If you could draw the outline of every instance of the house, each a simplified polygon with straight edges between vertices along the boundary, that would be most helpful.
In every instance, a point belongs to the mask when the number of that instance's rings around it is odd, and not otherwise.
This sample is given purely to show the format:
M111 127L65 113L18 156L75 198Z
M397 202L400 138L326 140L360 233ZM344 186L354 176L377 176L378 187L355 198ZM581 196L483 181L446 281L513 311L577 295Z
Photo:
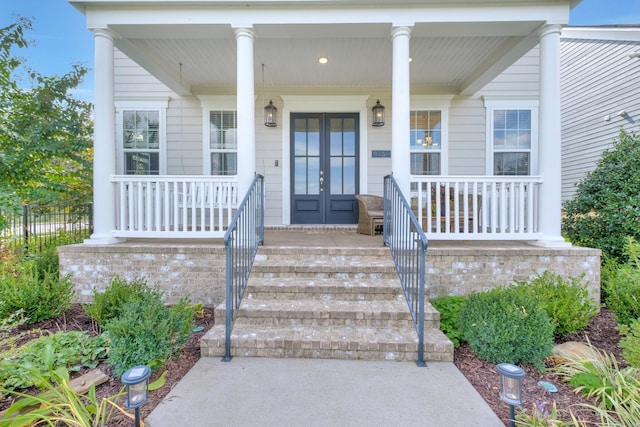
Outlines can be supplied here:
M383 194L383 176L392 173L431 242L450 243L439 265L436 245L430 246L431 274L450 277L431 284L441 294L485 289L499 273L509 278L526 277L543 268L554 268L576 276L585 271L595 293L599 286L599 251L571 247L561 236L561 208L560 35L577 0L400 0L221 0L175 1L69 0L85 16L95 41L94 234L82 245L60 249L62 272L70 274L85 299L115 273L142 274L161 283L173 298L187 279L200 280L203 270L218 276L224 271L223 248L210 248L209 240L223 237L229 221L257 173L265 177L265 225L274 229L298 226L340 227L358 222L357 194ZM190 287L191 294L211 305L219 302L224 293L201 290L211 282L211 277ZM486 255L486 261L469 262Z
M612 143L618 136L621 128L628 132L640 132L640 26L603 26L599 27L567 27L562 30L560 51L561 61L562 151L562 201L570 199L575 193L575 186L586 174L594 169L603 152L612 147Z

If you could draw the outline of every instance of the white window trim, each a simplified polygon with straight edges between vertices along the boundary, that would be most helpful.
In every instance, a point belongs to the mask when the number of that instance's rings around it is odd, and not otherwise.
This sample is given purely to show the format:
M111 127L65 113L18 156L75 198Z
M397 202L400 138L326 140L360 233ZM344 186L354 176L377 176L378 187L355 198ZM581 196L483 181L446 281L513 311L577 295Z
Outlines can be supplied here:
M155 110L159 111L159 175L167 175L167 119L166 121L169 98L161 98L159 99L145 99L115 100L116 118L116 169L118 174L125 174L123 132L123 112L126 110L138 110L142 111Z
M538 174L538 170L539 112L539 101L536 99L496 99L484 97L484 104L486 111L486 176L493 176L493 162L494 158L493 141L493 114L494 110L500 110L504 109L509 110L531 110L531 137L530 160L530 176L534 176Z
M410 111L439 110L441 113L441 133L440 162L441 176L448 176L449 166L448 168L449 158L448 154L449 150L449 111L453 95L412 95L410 102ZM412 178L418 175L411 175Z
M202 148L203 158L203 166L202 175L211 176L210 133L210 111L233 111L237 113L237 97L234 95L201 95L197 97L201 100L202 114L202 138L203 144ZM237 162L237 169L241 168L240 160L238 157ZM225 177L237 177L237 175L228 175ZM238 152L238 146L235 151Z

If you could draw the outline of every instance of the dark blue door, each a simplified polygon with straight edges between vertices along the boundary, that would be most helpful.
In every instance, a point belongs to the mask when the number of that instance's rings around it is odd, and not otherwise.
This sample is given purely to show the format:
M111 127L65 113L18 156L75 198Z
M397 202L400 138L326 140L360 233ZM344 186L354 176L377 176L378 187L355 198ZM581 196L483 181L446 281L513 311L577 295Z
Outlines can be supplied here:
M292 205L291 220L292 224L356 224L358 219L357 204L355 196L358 192L358 176L359 122L357 113L293 113L291 117L291 171Z

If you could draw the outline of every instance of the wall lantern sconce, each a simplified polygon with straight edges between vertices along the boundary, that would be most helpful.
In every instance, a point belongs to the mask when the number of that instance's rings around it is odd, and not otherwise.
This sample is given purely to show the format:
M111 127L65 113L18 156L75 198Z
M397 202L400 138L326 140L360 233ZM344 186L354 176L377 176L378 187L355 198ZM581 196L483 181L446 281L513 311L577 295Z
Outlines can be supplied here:
M379 100L377 100L376 104L372 107L373 119L372 126L377 127L385 126L384 125L384 116L385 106L381 105Z
M522 381L525 375L523 368L507 363L502 363L497 365L497 370L500 376L500 395L501 400L510 405L510 411L511 427L515 427L515 415L514 406L518 406L522 405Z
M132 368L126 371L121 377L121 381L126 387L126 408L135 409L135 427L140 427L140 419L139 408L148 401L149 385L149 377L151 373L151 369L147 366L141 365Z
M276 127L277 125L276 119L277 109L273 104L272 100L270 100L268 105L264 107L264 122L265 126L270 127Z

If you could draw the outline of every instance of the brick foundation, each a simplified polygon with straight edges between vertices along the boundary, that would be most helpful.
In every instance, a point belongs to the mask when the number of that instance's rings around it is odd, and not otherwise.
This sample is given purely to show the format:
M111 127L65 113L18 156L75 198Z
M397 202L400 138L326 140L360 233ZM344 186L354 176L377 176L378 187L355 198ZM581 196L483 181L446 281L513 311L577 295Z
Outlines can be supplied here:
M225 277L225 251L221 243L205 244L162 242L130 243L107 245L97 245L85 244L59 247L61 274L70 276L77 293L77 301L84 303L91 302L94 290L100 292L106 288L114 274L130 280L139 277L144 277L149 285L157 285L165 295L166 303L174 303L184 296L212 307L224 301ZM515 280L525 280L549 270L557 273L564 277L579 277L584 274L584 281L595 301L600 301L600 250L576 247L564 248L543 248L506 242L447 243L444 247L436 242L429 246L426 259L427 274L426 278L427 292L430 299L446 295L464 295L511 283Z
M430 299L448 295L465 295L475 292L487 290L497 286L510 284L515 280L525 280L549 270L567 278L584 276L582 283L586 284L595 301L600 302L600 250L579 247L559 248L544 248L524 245L501 247L491 244L486 247L475 245L467 247L462 243L457 247L438 247L434 245L428 248L426 260L426 285Z
M186 295L192 302L201 302L207 306L214 306L224 301L225 287L225 250L221 245L192 244L178 244L165 242L165 244L133 244L129 243L108 245L99 245L83 244L58 247L61 275L69 275L75 288L78 302L87 303L92 301L94 291L99 292L104 290L114 275L130 280L137 278L144 278L149 286L156 286L164 293L165 301L171 305Z

